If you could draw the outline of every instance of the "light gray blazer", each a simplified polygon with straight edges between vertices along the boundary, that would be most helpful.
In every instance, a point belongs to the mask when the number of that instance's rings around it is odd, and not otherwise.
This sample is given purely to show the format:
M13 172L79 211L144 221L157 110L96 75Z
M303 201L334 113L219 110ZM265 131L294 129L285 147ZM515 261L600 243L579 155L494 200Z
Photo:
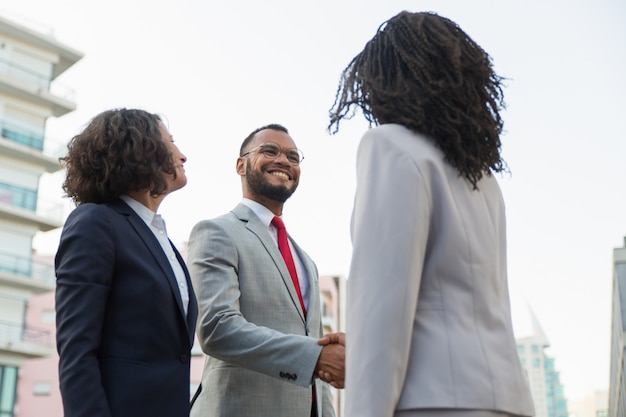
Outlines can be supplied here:
M357 161L357 188L351 226L353 253L347 291L346 417L389 417L396 411L425 408L450 408L496 410L526 416L534 413L528 382L518 357L512 327L507 278L505 217L504 204L498 184L491 175L478 182L478 192L449 164L444 161L442 152L427 138L413 133L400 125L388 124L371 129L365 134L359 146Z
M213 220L200 221L192 230L189 241L188 264L199 306L197 333L200 346L208 356L204 367L200 392L191 409L191 417L230 417L245 416L268 417L310 417L313 382L316 387L319 416L334 417L328 384L312 378L321 349L316 340L322 336L321 307L317 268L307 254L291 240L307 271L311 293L306 322L288 271L276 244L256 214L242 203L230 212Z

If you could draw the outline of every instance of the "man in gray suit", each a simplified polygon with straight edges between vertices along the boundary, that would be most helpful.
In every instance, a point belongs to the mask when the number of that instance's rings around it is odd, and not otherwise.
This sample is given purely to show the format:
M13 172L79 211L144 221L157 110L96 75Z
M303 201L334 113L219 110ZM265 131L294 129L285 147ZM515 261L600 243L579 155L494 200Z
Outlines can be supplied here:
M290 238L288 243L297 275L295 281L279 249L279 238L274 218L282 216L283 204L298 187L302 155L285 127L274 124L255 129L242 143L235 169L242 179L243 199L231 212L214 219L199 222L192 230L189 242L188 262L199 305L198 340L207 355L201 385L192 405L191 417L237 416L280 417L334 416L328 384L315 377L322 371L337 386L342 386L344 369L344 347L339 343L319 345L317 340L322 337L321 312L317 268L307 254Z

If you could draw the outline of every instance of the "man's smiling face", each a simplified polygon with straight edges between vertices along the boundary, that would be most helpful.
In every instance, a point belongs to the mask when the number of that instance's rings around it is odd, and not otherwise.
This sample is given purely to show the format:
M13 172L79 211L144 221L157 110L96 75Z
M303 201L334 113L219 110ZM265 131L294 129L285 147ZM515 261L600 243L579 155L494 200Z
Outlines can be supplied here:
M267 199L284 203L295 191L299 182L300 166L291 164L285 151L296 149L295 143L287 133L271 129L266 129L257 133L249 144L248 150L255 150L246 155L245 172L245 181L247 185L248 198L258 201ZM274 159L267 158L262 151L262 145L270 142L277 145L281 148L280 155Z

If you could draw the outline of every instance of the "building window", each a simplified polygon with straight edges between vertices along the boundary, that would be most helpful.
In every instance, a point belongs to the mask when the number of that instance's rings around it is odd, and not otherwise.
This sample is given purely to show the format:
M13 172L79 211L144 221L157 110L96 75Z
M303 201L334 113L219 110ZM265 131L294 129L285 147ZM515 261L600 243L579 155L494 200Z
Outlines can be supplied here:
M533 358L533 366L536 367L540 367L540 362L541 362L539 358Z
M41 315L41 319L42 323L49 324L54 324L55 322L55 311L53 310L42 310Z
M535 353L539 353L539 346L537 345L532 345L532 352Z
M14 407L16 395L17 375L17 367L7 366L0 366L0 417L12 417L14 414Z
M39 381L34 383L33 394L36 396L46 396L50 395L51 389L51 383L46 381Z

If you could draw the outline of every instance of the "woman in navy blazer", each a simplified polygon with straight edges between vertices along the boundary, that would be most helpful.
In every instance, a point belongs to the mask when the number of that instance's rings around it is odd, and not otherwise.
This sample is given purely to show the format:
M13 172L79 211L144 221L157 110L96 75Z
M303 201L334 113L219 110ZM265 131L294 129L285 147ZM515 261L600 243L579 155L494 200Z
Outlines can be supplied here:
M191 350L197 313L197 305L185 263L167 237L163 220L156 212L166 195L184 186L187 180L182 165L187 159L174 144L172 136L158 116L141 110L115 109L98 114L69 144L69 153L62 159L68 172L62 189L78 205L66 221L55 261L57 281L56 293L57 345L59 356L59 374L65 417L133 417L142 416L181 417L189 414L189 379Z

